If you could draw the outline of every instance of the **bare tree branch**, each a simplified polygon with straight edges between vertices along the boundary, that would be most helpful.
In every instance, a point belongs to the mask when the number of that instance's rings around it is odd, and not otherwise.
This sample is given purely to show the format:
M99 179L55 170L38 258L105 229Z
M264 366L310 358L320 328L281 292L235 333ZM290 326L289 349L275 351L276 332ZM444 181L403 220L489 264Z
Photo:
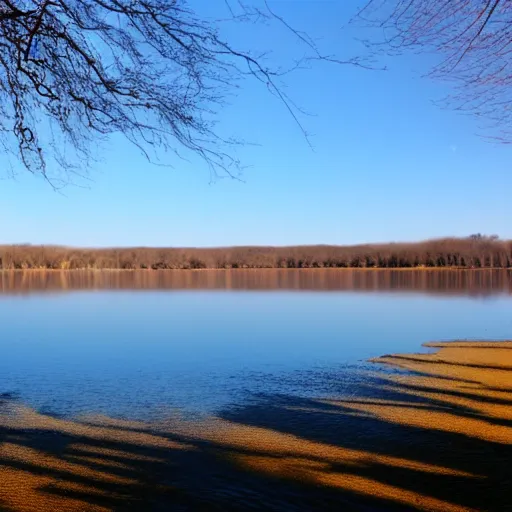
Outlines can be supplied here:
M384 54L393 55L409 51L434 53L441 59L428 73L429 77L450 82L453 92L439 103L443 106L476 116L482 124L482 128L490 140L510 143L512 138L512 72L510 68L512 53L512 16L511 1L504 0L369 0L354 18L353 23L378 29L383 34L381 39L366 42L375 57Z
M218 24L201 18L188 5L186 0L0 0L0 143L31 172L41 174L52 183L48 166L78 173L86 169L91 160L91 147L114 134L121 134L152 161L165 151L180 155L183 148L203 158L215 175L237 176L241 166L230 149L240 141L220 137L215 129L216 115L243 78L256 78L281 102L306 137L300 118L301 112L282 90L279 78L285 74L264 64L264 57L239 49L221 37ZM322 55L315 42L304 33L294 29L264 1L261 8L245 4L240 0L224 0L229 19L238 23L277 22L297 37L307 53L286 71L297 69L309 60L323 60L339 64L363 65L361 58L345 61Z

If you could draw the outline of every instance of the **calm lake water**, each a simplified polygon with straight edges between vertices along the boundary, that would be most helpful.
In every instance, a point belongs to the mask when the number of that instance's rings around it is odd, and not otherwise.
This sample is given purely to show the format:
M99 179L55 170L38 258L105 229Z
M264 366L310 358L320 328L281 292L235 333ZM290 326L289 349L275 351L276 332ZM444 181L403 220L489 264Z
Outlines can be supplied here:
M505 271L435 271L265 270L261 271L53 272L5 272L1 274L0 300L0 394L6 393L46 414L73 415L90 412L147 420L174 412L186 415L208 414L257 401L261 395L280 394L299 396L344 396L354 394L365 379L363 370L373 367L366 359L390 352L419 352L421 343L432 340L512 338L512 275Z

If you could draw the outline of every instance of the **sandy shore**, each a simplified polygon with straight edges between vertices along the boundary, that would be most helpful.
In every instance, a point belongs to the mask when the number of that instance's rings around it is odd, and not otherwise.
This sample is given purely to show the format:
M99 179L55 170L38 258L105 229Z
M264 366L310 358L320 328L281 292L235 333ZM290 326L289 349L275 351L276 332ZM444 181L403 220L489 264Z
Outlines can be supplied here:
M187 422L174 417L158 424L123 421L94 415L70 420L42 415L0 394L0 511L208 510L426 510L443 512L476 510L503 511L512 509L512 342L428 343L431 354L387 355L376 359L375 371L368 373L365 383L350 399L305 399L279 396L202 421ZM405 371L381 371L388 367Z

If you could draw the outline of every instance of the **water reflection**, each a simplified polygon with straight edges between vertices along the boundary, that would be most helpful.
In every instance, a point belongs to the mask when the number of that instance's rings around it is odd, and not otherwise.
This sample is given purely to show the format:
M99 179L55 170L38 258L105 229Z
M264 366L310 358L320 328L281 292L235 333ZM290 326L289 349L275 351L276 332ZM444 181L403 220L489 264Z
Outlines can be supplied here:
M95 270L73 271L0 271L0 293L8 294L24 292L87 290L247 290L283 290L388 292L393 291L461 295L481 295L512 294L512 271L492 269L478 270L393 270L315 269L276 269L252 270L211 270L189 271L183 270L99 271Z

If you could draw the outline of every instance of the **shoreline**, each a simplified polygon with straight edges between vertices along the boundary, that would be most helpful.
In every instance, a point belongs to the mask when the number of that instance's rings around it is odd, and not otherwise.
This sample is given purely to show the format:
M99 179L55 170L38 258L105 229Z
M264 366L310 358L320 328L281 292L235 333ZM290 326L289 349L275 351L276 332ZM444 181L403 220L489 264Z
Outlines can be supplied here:
M198 269L190 268L161 268L157 269L147 268L126 269L120 268L79 268L67 269L37 268L15 269L4 269L0 268L0 273L43 272L64 272L68 273L81 272L119 272L128 273L139 272L144 273L167 272L189 272L193 273L216 272L239 272L243 271L258 272L272 271L293 272L317 272L321 271L336 272L346 272L350 271L365 272L373 272L377 271L386 272L412 272L416 271L437 272L457 271L466 272L499 271L512 272L512 267L481 267L477 268L459 267L450 267L446 266L440 267L420 267L304 267L300 268L272 267L222 268L202 268Z
M512 452L512 341L425 342L424 347L437 349L432 353L393 354L375 358L376 371L368 374L362 394L352 397L304 399L290 397L269 397L266 401L223 412L212 418L188 421L174 418L154 424L91 415L72 419L50 417L0 397L0 510L3 504L11 511L59 509L104 511L117 509L142 510L174 505L192 509L215 509L244 510L247 506L265 502L265 509L281 510L287 499L300 504L300 510L330 509L365 510L428 510L438 512L462 512L482 510L509 510L512 505L509 471ZM380 371L380 364L404 370L398 373Z

